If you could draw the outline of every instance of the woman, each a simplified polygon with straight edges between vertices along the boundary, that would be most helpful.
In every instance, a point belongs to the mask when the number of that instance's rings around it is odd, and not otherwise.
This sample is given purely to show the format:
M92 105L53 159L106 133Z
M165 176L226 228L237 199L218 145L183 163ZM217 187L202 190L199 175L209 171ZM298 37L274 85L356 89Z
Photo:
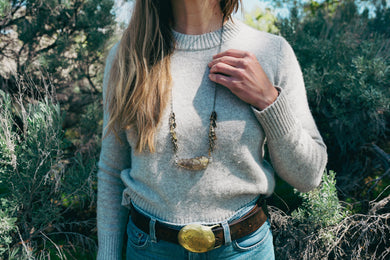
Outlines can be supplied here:
M300 191L308 191L318 185L327 160L326 149L308 108L303 80L299 65L290 46L283 38L254 30L238 21L232 21L231 14L238 9L239 0L136 0L132 19L119 44L112 49L107 60L104 82L104 127L105 131L99 165L98 182L98 228L99 248L98 259L121 259L123 237L127 229L127 259L274 259L270 225L262 206L263 198L272 194L275 184L272 167L264 160L264 146L266 138L273 168L278 175Z

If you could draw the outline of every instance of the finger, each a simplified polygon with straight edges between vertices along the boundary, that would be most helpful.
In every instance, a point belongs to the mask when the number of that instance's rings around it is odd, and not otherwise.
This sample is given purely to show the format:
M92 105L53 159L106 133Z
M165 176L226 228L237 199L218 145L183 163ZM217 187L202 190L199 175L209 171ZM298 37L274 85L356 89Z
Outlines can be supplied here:
M220 62L227 64L234 67L241 67L242 65L242 59L236 57L228 56L223 56L219 58L217 58L212 60L208 65L210 68L216 64Z
M239 72L238 69L232 66L221 62L216 64L212 67L211 66L210 73L213 74L222 74L233 77L239 76Z
M223 56L229 56L238 58L242 58L247 56L247 52L245 51L234 49L229 49L229 50L219 53L213 56L213 59L219 58Z
M214 82L221 85L226 87L230 89L232 82L232 78L228 76L220 74L216 74L210 73L209 75L209 79Z

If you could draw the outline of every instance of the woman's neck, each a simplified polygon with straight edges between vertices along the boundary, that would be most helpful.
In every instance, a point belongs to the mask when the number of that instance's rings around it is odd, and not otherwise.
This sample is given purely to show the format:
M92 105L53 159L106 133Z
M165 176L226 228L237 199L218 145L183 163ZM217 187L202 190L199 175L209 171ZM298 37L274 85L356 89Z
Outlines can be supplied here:
M216 30L220 28L223 15L218 0L171 0L173 12L174 20L173 29L178 32L185 34L189 34L196 35L207 33Z

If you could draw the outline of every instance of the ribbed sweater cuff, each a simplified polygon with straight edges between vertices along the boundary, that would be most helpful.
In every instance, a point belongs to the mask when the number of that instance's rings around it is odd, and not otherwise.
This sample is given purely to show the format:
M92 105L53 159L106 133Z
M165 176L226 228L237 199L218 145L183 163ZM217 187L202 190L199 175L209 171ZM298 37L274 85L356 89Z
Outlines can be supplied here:
M99 235L99 248L97 258L97 260L121 260L122 258L122 250L123 240L122 236L116 233L114 234L109 234Z
M262 126L266 134L267 138L272 139L276 139L285 135L297 126L297 121L294 116L289 106L288 101L283 94L282 90L276 101L265 109L260 111L253 107L252 108L258 120Z

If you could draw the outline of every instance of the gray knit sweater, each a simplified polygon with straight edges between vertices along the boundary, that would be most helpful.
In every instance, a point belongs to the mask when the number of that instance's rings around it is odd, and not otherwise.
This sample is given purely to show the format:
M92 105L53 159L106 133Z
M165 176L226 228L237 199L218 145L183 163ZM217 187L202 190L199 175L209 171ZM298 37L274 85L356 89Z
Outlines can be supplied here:
M98 228L99 248L98 259L120 259L128 211L126 207L131 201L146 212L161 220L177 224L184 224L192 222L213 223L228 219L238 210L254 200L260 194L271 195L275 187L274 170L280 177L299 190L304 192L318 186L327 160L326 148L314 122L308 106L301 70L293 51L289 44L281 37L258 31L251 28L239 21L229 22L224 27L222 50L233 49L247 50L255 54L271 82L280 92L276 101L263 111L258 111L239 99L223 86L218 86L216 105L218 116L216 133L218 138L215 151L212 153L213 161L206 170L194 172L178 168L174 163L174 155L169 133L169 121L170 105L163 113L156 139L156 153L135 154L133 148L136 141L132 133L123 131L119 135L123 142L118 142L112 134L103 139L98 174ZM219 49L221 30L201 35L186 35L175 32L176 48L171 61L171 70L173 82L173 109L176 115L178 146L178 157L189 158L203 155L207 156L208 146L208 124L213 102L214 85L208 78L208 64ZM108 56L104 80L104 94L106 91L108 75L116 50L115 46ZM264 159L264 145L267 141L272 167ZM104 128L109 116L105 109L104 118Z

